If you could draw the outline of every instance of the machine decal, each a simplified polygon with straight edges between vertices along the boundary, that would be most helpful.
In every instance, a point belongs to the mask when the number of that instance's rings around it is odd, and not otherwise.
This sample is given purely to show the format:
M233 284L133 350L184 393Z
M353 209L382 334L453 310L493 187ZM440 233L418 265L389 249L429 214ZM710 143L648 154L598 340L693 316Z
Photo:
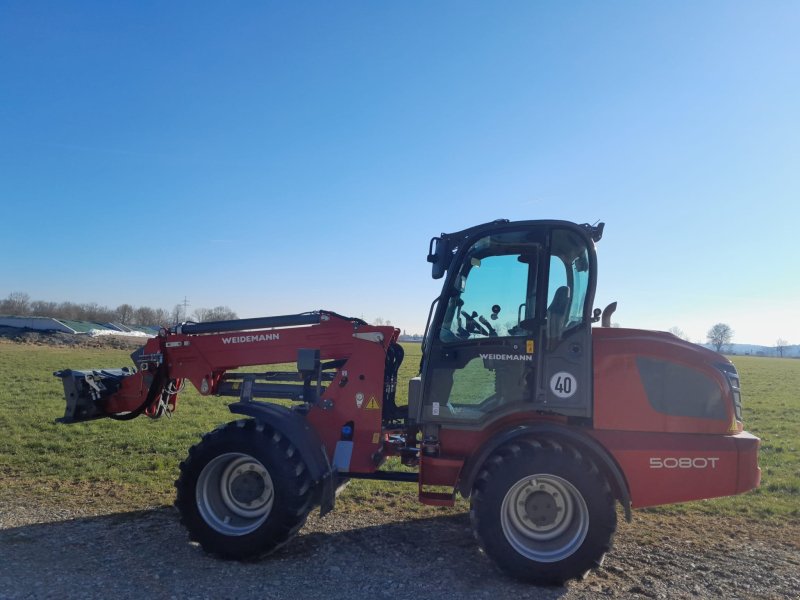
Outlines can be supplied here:
M378 444L380 440L380 433L376 432L374 434L373 432L372 443L374 444Z
M697 457L693 458L689 457L668 457L664 458L656 457L650 457L650 469L698 469L715 469L720 457Z
M380 406L377 402L375 396L371 396L368 403L367 402L366 409L369 410L379 410Z
M526 343L526 352L529 354L534 354L535 344L534 345L534 340L527 340Z
M222 338L223 344L248 343L264 341L275 341L280 339L280 333L274 333L270 334L247 335Z
M553 375L550 381L550 388L553 394L561 399L568 398L574 395L577 389L577 380L571 373L561 371Z
M440 413L440 406L439 402L433 402L432 405L432 415L437 417Z
M362 406L364 401L364 395L362 392L358 392L355 396L356 405L359 410Z
M480 357L485 360L513 361L533 361L533 356L529 355L513 354L497 354L481 353Z

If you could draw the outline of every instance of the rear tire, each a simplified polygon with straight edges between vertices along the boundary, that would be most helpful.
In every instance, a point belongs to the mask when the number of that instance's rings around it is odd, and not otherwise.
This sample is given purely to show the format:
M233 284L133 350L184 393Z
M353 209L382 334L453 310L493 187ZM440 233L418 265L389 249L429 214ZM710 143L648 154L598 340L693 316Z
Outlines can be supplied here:
M208 552L235 559L253 558L270 553L289 541L302 527L315 500L314 487L305 464L296 448L281 433L253 420L242 420L229 423L205 435L200 443L191 448L188 457L180 466L180 477L175 483L177 490L176 506L192 540L197 542Z
M535 440L522 439L504 446L488 459L478 476L471 497L471 519L475 533L483 549L503 571L518 579L543 584L560 584L570 579L583 577L589 570L601 565L605 553L610 549L616 526L616 514L613 497L607 482L592 461L574 449L557 445L543 446Z

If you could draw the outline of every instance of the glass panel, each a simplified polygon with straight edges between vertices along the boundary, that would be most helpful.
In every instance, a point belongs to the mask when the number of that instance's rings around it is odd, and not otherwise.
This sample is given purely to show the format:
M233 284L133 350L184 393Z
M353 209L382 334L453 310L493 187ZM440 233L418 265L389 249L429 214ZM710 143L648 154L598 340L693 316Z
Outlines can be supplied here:
M478 241L469 250L451 291L440 336L441 340L447 342L469 339L526 335L533 330L530 320L535 316L535 273L538 258L539 245L526 241L522 232L489 236Z
M524 402L532 398L534 381L534 361L514 361L496 360L479 356L469 361L463 368L443 371L436 374L446 380L452 377L452 386L449 391L449 399L445 406L440 406L438 417L442 420L481 420L488 413L515 403Z
M584 308L589 282L589 258L588 249L582 239L573 232L565 230L555 230L552 237L547 307L548 337L552 340L560 339L563 332L584 322Z
M495 392L495 380L494 373L484 368L483 359L476 358L467 363L463 368L455 371L453 377L453 385L450 396L451 401L454 405L465 406L477 406L492 396Z
M583 323L584 307L589 281L589 266L588 251L584 245L583 248L577 256L572 260L571 264L573 288L571 295L572 299L567 326L569 328Z
M550 263L547 306L550 306L554 298L557 289L568 285L566 268L561 259L555 256L551 256Z
M638 370L650 403L656 411L672 416L693 417L723 420L727 419L727 412L720 388L715 381L698 371L679 364L645 357L637 357Z

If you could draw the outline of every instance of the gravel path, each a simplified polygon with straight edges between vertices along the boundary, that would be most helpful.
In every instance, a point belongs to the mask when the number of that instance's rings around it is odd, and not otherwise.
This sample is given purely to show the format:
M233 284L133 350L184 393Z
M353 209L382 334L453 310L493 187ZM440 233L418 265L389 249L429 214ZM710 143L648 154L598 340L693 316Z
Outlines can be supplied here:
M800 526L796 523L782 527L761 525L749 532L741 524L705 516L635 514L633 525L622 523L613 550L602 567L584 580L563 587L543 588L520 584L504 576L476 548L465 513L405 522L385 512L333 513L322 519L312 517L300 536L276 554L259 562L241 563L213 559L188 542L171 507L99 516L83 516L72 509L50 510L11 500L0 501L0 598L204 598L317 599L350 598L561 598L616 597L684 598L691 597L760 598L800 598Z

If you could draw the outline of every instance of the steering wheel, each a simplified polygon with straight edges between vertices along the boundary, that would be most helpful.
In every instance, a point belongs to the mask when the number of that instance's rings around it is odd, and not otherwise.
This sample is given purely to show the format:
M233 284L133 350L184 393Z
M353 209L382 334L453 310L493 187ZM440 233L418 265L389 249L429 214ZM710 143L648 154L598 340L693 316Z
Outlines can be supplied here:
M490 335L489 331L478 322L478 319L487 324L485 318L479 316L475 310L470 314L463 310L460 310L461 314L465 319L465 328L467 332L471 334L475 333L486 336Z

